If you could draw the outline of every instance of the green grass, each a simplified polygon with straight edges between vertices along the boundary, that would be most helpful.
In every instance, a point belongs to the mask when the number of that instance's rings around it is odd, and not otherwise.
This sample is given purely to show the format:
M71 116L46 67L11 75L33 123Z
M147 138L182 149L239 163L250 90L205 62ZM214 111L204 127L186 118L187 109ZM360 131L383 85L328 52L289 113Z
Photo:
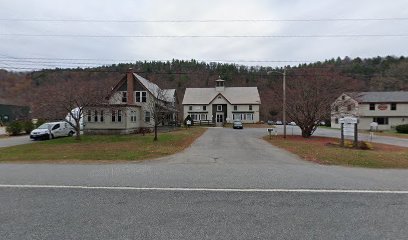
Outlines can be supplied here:
M408 168L408 148L399 147L388 145L372 143L374 150L364 150L345 148L330 143L338 142L338 139L318 137L312 137L309 139L304 139L298 136L289 136L286 140L279 136L269 140L269 137L265 137L264 139L274 145L296 154L306 160L322 164L334 165L353 166L371 168Z
M48 141L40 141L30 144L9 147L0 149L0 161L72 161L79 160L83 161L106 160L141 160L160 157L179 152L187 147L198 137L205 132L205 128L192 128L188 129L182 129L177 131L164 133L159 133L159 141L153 142L153 134L141 135L106 135L82 136L80 141L68 137L64 138L59 138Z

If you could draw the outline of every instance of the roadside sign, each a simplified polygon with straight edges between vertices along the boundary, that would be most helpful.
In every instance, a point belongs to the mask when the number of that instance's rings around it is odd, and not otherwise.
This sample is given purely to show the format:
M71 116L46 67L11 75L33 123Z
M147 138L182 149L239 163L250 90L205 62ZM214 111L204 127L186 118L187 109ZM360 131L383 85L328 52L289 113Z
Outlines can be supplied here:
M339 121L339 123L349 124L353 124L358 123L358 122L357 118L353 117L343 117L345 118L340 118Z
M355 137L354 136L355 130L355 124L347 123L346 122L343 126L343 131L345 136Z

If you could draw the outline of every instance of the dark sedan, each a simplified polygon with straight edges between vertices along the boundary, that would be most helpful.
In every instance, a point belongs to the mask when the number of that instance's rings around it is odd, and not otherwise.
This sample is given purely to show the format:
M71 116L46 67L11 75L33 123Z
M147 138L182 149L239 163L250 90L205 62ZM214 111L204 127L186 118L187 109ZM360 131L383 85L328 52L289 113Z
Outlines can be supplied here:
M241 121L239 120L234 120L233 125L233 129L243 129L243 125Z

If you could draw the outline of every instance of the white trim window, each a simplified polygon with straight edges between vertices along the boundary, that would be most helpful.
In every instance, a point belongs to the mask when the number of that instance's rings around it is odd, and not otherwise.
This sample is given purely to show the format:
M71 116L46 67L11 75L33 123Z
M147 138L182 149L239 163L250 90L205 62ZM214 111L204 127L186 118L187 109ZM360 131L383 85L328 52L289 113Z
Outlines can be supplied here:
M137 120L137 113L136 115L137 112L132 110L130 116L130 121L132 122L136 122Z
M222 105L217 105L217 111L222 111Z
M151 116L150 112L149 111L145 111L145 122L150 122Z
M122 122L122 110L118 110L117 113L117 120L118 122Z
M135 91L135 102L146 102L147 100L147 92L145 91Z
M116 110L112 110L111 113L111 122L116 122Z

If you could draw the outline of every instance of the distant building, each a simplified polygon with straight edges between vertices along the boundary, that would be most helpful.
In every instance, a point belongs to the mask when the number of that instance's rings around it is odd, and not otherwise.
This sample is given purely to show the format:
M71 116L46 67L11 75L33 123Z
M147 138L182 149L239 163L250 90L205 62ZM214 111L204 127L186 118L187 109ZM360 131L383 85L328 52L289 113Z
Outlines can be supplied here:
M339 119L348 116L353 116L359 118L359 129L370 129L370 123L377 122L379 130L385 130L393 128L398 125L403 124L408 124L408 92L404 91L400 91L398 92L362 92L344 93L338 98L335 101L332 105L331 118L331 126L334 128L340 128Z
M20 120L27 119L29 116L30 107L8 100L4 99L0 99L0 125L2 125L16 120Z
M175 89L162 89L158 86L150 81L129 70L127 74L114 86L109 97L109 104L101 105L84 109L83 119L84 127L84 132L90 134L127 134L136 132L143 128L154 128L154 123L152 118L151 105L153 100L159 103L167 110L160 113L160 118L159 125L168 125L173 124L177 121L176 100L176 93Z
M183 106L184 118L190 115L193 121L209 121L217 125L221 125L227 122L231 122L235 119L238 119L245 123L255 123L259 121L260 97L257 87L226 87L223 79L217 79L215 88L186 88L182 104Z

